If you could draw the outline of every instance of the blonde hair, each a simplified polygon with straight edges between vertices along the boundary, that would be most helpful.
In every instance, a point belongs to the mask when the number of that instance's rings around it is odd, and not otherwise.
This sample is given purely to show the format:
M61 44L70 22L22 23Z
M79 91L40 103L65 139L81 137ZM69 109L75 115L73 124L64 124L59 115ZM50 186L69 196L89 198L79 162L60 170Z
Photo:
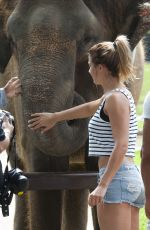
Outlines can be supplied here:
M117 77L120 80L126 81L134 77L134 71L132 61L132 52L131 52L129 43L127 37L123 35L118 35L114 42L102 42L97 44L90 48L89 52L89 56L91 60L91 61L94 65L103 64L106 66L111 73L113 77Z

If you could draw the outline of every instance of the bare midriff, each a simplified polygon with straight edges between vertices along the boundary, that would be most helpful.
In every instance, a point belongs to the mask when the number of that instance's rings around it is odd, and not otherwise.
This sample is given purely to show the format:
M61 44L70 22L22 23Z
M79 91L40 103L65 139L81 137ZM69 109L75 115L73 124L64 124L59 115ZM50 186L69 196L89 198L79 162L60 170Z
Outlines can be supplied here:
M107 166L109 159L110 156L100 156L98 162L98 167L101 168ZM122 163L127 164L133 164L134 162L134 161L133 157L131 157L125 156Z

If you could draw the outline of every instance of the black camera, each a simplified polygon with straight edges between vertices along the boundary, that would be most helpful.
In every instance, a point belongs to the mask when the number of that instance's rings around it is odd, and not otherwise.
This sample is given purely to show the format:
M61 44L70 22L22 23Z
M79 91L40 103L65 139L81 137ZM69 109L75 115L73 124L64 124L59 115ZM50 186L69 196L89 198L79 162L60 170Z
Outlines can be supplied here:
M15 194L19 196L23 195L26 190L27 192L28 186L28 178L25 176L24 176L22 171L18 168L14 168L10 170L8 170L8 164L6 167L4 173L3 173L2 169L2 165L0 161L0 204L2 207L2 212L3 216L9 216L9 208L8 208L12 200L13 194Z
M21 170L18 168L14 168L9 171L8 170L8 175L6 175L7 179L8 177L9 190L11 191L15 194L20 196L24 194L23 193L27 190L28 186L28 181L27 177L24 176L22 170ZM4 173L4 177L5 179L5 174Z

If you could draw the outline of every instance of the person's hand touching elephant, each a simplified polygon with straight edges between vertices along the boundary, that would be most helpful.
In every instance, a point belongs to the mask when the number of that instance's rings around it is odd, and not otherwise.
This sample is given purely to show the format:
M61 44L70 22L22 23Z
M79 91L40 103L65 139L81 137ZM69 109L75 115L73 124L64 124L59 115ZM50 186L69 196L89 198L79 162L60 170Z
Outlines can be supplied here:
M5 95L6 93L7 98L12 98L19 95L21 92L21 86L20 79L18 77L14 77L10 79L4 87Z
M48 113L44 112L46 113L36 113L31 115L33 118L27 122L30 124L27 126L33 130L40 129L42 133L43 133L47 131L53 127L57 123L55 114L53 113Z

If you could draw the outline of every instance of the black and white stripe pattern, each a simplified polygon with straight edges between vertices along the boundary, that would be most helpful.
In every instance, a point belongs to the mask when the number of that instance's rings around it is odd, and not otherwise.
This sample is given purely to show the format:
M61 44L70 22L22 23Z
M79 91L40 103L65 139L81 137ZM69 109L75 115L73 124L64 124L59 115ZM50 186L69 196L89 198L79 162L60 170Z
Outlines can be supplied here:
M96 112L91 119L89 123L89 156L94 156L111 155L113 149L115 145L113 136L112 135L112 131L111 127L110 122L104 121L100 116L100 111L104 102L104 100ZM130 105L130 116L129 135L128 150L126 154L126 156L134 157L135 153L136 142L137 132L137 125L136 112L135 107L134 100L130 92L126 89L116 89L112 91L118 91L122 93L128 98Z

